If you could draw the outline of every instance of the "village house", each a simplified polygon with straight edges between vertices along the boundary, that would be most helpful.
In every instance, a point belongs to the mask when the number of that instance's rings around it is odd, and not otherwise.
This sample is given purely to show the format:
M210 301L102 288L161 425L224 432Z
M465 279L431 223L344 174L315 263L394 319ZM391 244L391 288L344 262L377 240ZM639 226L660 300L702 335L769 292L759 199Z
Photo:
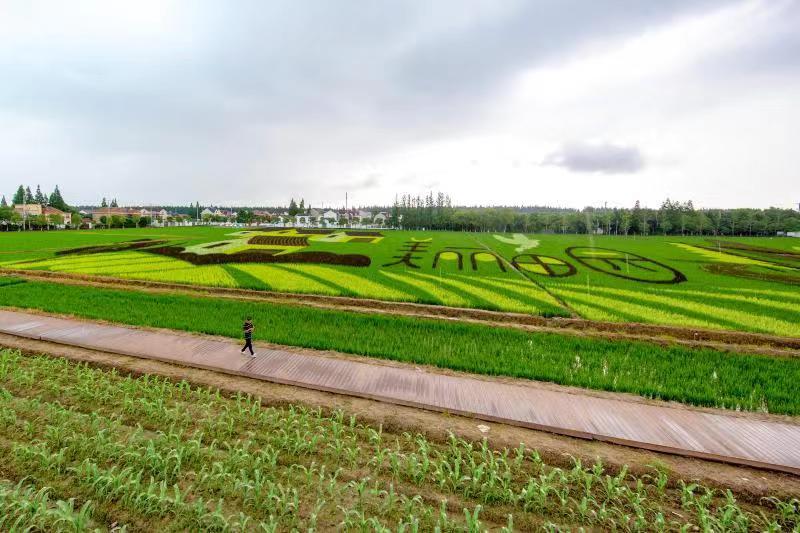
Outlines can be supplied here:
M43 216L47 217L49 222L52 217L58 217L58 225L69 225L71 222L71 213L62 211L56 208L49 206L43 206L39 204L20 204L14 206L14 210L24 219L29 219L34 217Z
M372 220L373 224L378 225L385 225L388 217L387 213L383 212L379 212L374 216Z

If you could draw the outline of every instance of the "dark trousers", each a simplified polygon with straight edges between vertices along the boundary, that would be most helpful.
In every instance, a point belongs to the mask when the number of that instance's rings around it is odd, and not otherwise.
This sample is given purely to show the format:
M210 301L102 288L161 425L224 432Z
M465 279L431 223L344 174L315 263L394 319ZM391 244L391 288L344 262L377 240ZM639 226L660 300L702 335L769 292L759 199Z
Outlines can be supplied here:
M253 355L254 353L253 349L252 340L251 338L245 338L245 344L241 351L243 354L245 350L249 348L250 354Z

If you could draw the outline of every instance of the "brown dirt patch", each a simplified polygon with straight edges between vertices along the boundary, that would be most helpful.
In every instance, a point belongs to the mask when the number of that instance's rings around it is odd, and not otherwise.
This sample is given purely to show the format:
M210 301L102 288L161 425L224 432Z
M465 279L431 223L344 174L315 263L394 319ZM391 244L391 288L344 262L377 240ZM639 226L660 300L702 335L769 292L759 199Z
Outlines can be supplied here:
M537 449L546 462L555 466L572 467L571 457L578 457L586 464L600 457L612 473L629 464L633 474L652 473L651 464L668 469L672 480L697 481L705 485L722 489L729 488L742 500L758 504L760 498L770 496L788 498L800 496L800 477L784 474L646 451L594 441L588 441L500 424L484 422L465 417L431 412L369 400L315 391L203 370L183 367L155 361L26 339L0 334L0 345L21 350L29 354L43 353L108 369L114 368L131 375L154 374L178 381L184 379L196 385L215 387L228 394L234 394L239 391L260 397L265 405L298 404L321 407L326 411L341 409L366 423L382 426L392 432L418 432L437 442L445 442L449 433L477 442L486 437L493 448L515 447L522 443ZM477 428L481 423L491 428L485 435Z
M288 247L294 247L299 246L304 247L308 246L308 237L262 235L260 236L255 236L249 239L247 243L254 245L264 245Z

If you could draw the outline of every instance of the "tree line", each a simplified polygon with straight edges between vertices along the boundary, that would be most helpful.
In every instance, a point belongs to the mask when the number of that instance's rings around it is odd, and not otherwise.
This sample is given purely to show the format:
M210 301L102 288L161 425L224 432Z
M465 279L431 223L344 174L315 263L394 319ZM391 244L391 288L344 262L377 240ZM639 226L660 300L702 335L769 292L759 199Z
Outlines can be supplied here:
M453 207L449 195L430 193L424 197L405 195L395 201L391 209L390 223L394 227L409 229L434 229L438 230L584 234L591 233L618 235L693 235L744 236L774 235L780 232L800 232L800 212L790 209L771 208L765 209L744 208L730 209L696 209L691 201L682 202L666 199L658 209L642 207L638 200L632 208L609 208L587 207L581 210L540 206L514 207Z

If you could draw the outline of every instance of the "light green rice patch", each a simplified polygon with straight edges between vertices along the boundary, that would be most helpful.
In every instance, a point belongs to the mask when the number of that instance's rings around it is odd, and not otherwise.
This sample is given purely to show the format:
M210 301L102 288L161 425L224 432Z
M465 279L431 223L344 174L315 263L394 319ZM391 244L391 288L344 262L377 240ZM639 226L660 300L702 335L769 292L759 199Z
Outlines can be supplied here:
M520 312L527 313L538 313L542 310L533 304L521 301L467 282L461 281L455 278L418 273L413 273L413 275L437 282L474 297L489 304L493 307L499 310Z
M701 256L710 261L723 263L738 264L763 266L773 268L779 268L784 271L787 268L767 262L722 252L718 251L714 251L697 247L683 243L674 242L669 244L671 244L682 249Z
M385 276L396 281L410 285L427 294L435 300L445 305L459 307L468 307L470 302L457 293L443 287L439 284L433 283L405 274L381 270L380 273Z
M720 324L712 321L670 312L654 306L643 305L616 298L599 295L593 288L591 293L561 287L552 289L557 294L568 301L585 319L597 320L626 321L625 315L637 316L642 322L655 323L662 323L709 328L719 328ZM619 311L620 315L601 309L594 309L593 304L606 308Z
M511 292L520 296L527 300L532 300L538 304L560 308L560 304L548 293L533 283L523 286L508 283L509 280L501 278L493 278L488 277L484 278L477 278L480 282L497 288ZM458 276L468 283L471 277L463 275Z
M733 288L717 288L717 290L731 293L754 294L758 296L770 296L780 300L792 300L800 302L800 291L790 292L766 289Z
M29 263L21 263L15 268L39 268L46 267L52 270L57 270L63 267L109 263L121 263L139 260L152 256L131 252L125 253L121 252L112 253L85 255L79 255L61 256L53 258L49 258Z
M718 318L736 324L745 330L754 329L781 335L796 335L798 331L798 325L770 316L758 315L748 312L744 312L728 307L720 307L712 305L686 301L681 299L640 291L636 291L594 286L591 292L617 296L623 301L627 298L634 298L657 304L664 304L691 312Z
M236 240L209 242L202 243L189 246L184 248L184 252L200 255L205 255L215 253L229 253L233 250L241 248L244 241L243 239L234 239ZM212 245L223 244L220 246L214 246ZM210 248L209 249L209 245L214 247Z
M88 274L105 275L120 276L124 274L130 274L178 270L197 267L188 266L185 262L176 260L171 262L137 263L132 263L120 265L108 265L88 266L77 268L72 268L64 271L76 273Z
M206 265L202 266L192 266L180 269L168 270L156 270L148 272L140 272L120 274L119 277L129 279L136 279L156 281L178 283L194 284L207 286L234 287L238 286L235 280L223 269L217 265Z
M272 265L247 263L231 264L228 266L240 270L264 282L273 290L282 292L303 293L308 293L330 295L338 295L341 293L333 288L317 281Z
M533 263L524 263L519 265L519 268L526 271L533 272L533 273L546 275L547 273L546 269L542 265Z
M660 292L672 294L679 296L682 294L704 297L722 299L728 301L746 303L767 307L779 310L794 312L798 313L798 317L800 320L800 304L779 301L761 298L757 296L749 296L743 295L727 294L716 291L707 292L691 290L680 290L662 289Z
M480 253L476 253L474 257L475 257L476 261L487 262L496 262L497 260L496 256L490 253L486 252L478 252Z
M388 300L403 301L412 300L411 296L395 288L384 285L368 279L362 276L349 273L345 271L324 266L305 264L301 265L287 264L286 268L300 272L306 272L313 276L323 279L343 289L345 293L350 293L365 297Z

